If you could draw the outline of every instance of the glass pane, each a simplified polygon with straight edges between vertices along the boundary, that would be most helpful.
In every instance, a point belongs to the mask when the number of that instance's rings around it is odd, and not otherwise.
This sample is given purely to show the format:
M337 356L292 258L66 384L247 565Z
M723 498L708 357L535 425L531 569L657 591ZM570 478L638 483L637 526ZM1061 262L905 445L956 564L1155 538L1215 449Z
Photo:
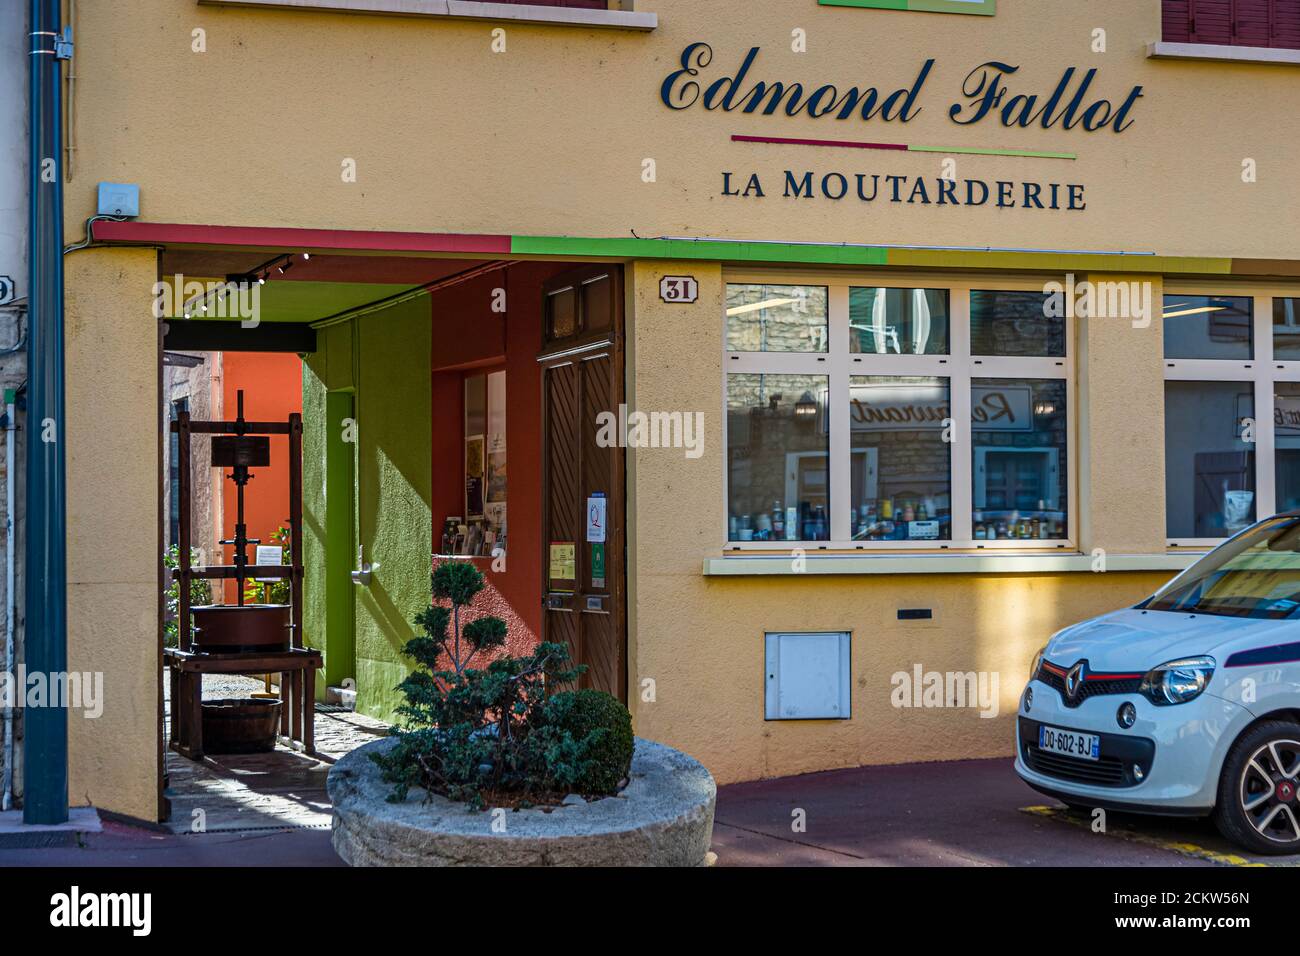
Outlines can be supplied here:
M481 374L466 376L464 385L465 437L485 434L487 420L487 377Z
M868 287L850 289L850 351L861 353L898 354L947 354L949 350L949 294L947 290Z
M611 325L611 280L607 275L603 277L583 283L582 288L583 316L583 332L606 331Z
M577 329L576 291L571 287L548 295L548 337L552 339L562 338L575 334Z
M1066 383L1059 379L976 379L972 381L973 510L972 533L976 540L1011 539L1065 539L1069 536Z
M946 378L869 376L850 378L850 415L852 446L852 536L856 540L951 540L951 444L944 441L944 420L950 418L950 387Z
M733 541L814 541L830 539L828 376L804 375L731 374L727 379L729 539Z
M1281 361L1291 361L1300 360L1300 298L1273 298L1273 307L1274 358Z
M1247 360L1253 358L1252 339L1252 323L1253 303L1250 297L1167 295L1163 299L1164 337L1165 357L1169 359L1214 359Z
M1248 382L1217 382L1169 381L1165 383L1165 451L1167 534L1170 538L1206 538L1227 537L1255 521L1255 463L1253 443L1242 441L1244 420L1253 417L1253 385Z
M754 284L728 284L727 289L726 311L727 317L727 350L742 352L825 352L827 348L827 291L825 287L809 286L785 286Z
M1066 352L1066 323L1064 317L1047 314L1060 309L1052 308L1052 298L1046 293L1031 291L996 291L974 290L971 294L971 350L973 355L1051 357L1064 356Z
M1300 383L1288 382L1274 382L1275 470L1277 511L1282 512L1300 509Z
M1293 616L1300 603L1300 518L1280 517L1265 522L1249 533L1216 548L1158 591L1146 606L1155 610L1264 619L1281 619Z

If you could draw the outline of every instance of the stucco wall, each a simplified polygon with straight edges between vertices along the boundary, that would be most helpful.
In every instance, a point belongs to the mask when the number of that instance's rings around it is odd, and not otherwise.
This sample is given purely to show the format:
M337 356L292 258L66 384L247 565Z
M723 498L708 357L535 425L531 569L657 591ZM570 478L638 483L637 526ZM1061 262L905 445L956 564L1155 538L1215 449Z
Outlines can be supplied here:
M638 0L637 8L658 13L660 27L648 33L508 24L506 52L492 53L492 23L204 6L185 0L82 4L77 55L80 171L66 201L68 236L79 237L98 180L139 182L143 218L151 221L538 235L669 236L1156 251L1167 254L1297 257L1300 234L1258 225L1300 219L1300 200L1288 175L1300 131L1275 120L1293 114L1294 67L1148 60L1144 45L1159 38L1159 0L1005 0L993 18L837 7L780 0ZM938 175L945 154L822 149L729 141L736 134L1077 153L1078 161L957 155L957 176L1085 184L1088 209L1074 213L787 199L779 194L783 169ZM752 45L763 47L749 79L881 88L882 96L912 83L926 57L936 58L913 121L903 123L667 109L659 89L688 44L707 40L715 52L704 83L733 74ZM1020 66L1009 90L1046 100L1066 67L1099 68L1091 93L1119 104L1135 84L1145 87L1126 132L1005 128L993 117L962 127L947 116L969 71L989 59ZM722 171L761 173L769 191L765 200L721 197ZM234 123L212 123L235 103L257 103ZM167 91L165 135L142 135L159 124L159 91ZM1242 183L1242 161L1257 161L1259 182ZM807 53L791 51L795 29L806 32ZM1093 30L1106 30L1106 53L1093 52ZM645 159L655 160L657 181L641 181ZM356 182L343 182L344 160L356 160ZM202 30L207 52L192 52L195 30Z
M66 257L66 439L68 550L68 669L103 674L104 704L102 716L88 720L75 710L69 713L69 794L72 805L90 805L145 819L157 818L160 722L159 558L159 328L147 305L156 274L156 253L150 249L93 249Z
M703 761L721 782L863 764L1001 756L1012 753L1013 717L1033 654L1061 627L1140 599L1169 575L1143 572L1006 575L897 575L704 577L701 564L722 549L726 450L722 440L723 271L714 265L638 262L630 271L633 308L630 404L642 411L702 411L705 422L704 454L692 461L679 449L629 449L629 489L634 498L629 546L631 704L638 734L683 748ZM1162 402L1146 394L1160 385L1160 335L1113 319L1076 330L1087 342L1092 365L1090 388L1077 395L1094 425L1088 466L1095 494L1090 544L1114 553L1163 551L1163 479L1158 455ZM764 721L764 632L783 630L852 632L852 719L832 721ZM895 708L891 676L919 665L926 671L997 674L997 717L981 717L978 708ZM686 272L699 278L700 300L694 306L664 305L658 298L659 277ZM900 608L933 608L931 621L898 621Z
M365 560L377 566L368 587L354 586L354 622L358 711L389 720L400 697L394 689L409 669L399 650L414 633L413 617L428 604L432 549L432 519L430 509L431 416L431 323L428 297L423 297L352 321L324 330L304 371L304 490L307 614L304 620L318 647L325 638L324 486L326 462L323 446L324 391L356 386L358 529Z

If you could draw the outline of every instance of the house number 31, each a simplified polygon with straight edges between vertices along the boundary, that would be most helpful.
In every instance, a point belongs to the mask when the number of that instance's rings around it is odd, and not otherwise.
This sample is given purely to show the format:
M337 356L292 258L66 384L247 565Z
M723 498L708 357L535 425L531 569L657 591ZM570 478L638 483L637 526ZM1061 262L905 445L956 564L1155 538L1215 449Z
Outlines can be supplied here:
M660 283L660 296L664 302L674 304L688 304L696 302L698 298L698 282L693 276L663 276Z

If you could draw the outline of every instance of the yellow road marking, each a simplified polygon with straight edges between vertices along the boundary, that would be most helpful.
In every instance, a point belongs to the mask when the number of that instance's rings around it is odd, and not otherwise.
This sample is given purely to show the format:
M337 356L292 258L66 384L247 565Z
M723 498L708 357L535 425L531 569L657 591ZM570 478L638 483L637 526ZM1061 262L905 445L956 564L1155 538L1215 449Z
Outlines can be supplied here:
M1126 827L1108 825L1104 833L1117 836L1128 841L1174 852L1192 858L1205 860L1219 865L1243 867L1300 867L1300 861L1280 861L1276 862L1257 860L1234 854L1217 852L1188 842L1169 840ZM1021 812L1045 818L1058 820L1091 830L1091 818L1074 814L1064 807L1032 806L1021 808Z

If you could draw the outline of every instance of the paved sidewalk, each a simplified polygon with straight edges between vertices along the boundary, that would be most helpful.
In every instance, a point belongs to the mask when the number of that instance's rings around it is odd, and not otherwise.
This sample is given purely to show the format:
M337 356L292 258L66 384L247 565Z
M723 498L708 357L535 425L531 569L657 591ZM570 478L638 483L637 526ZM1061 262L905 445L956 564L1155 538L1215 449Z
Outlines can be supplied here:
M1259 862L1296 866L1295 858L1249 859L1221 838L1207 821L1164 820L1109 814L1107 834L1092 833L1089 818L1065 815L1056 804L1019 782L1008 759L850 769L720 787L713 843L718 866L1202 866ZM101 833L65 834L26 849L0 847L0 866L182 866L343 865L331 849L328 826L183 834L159 833L106 822ZM801 833L791 827L798 809L807 825Z

